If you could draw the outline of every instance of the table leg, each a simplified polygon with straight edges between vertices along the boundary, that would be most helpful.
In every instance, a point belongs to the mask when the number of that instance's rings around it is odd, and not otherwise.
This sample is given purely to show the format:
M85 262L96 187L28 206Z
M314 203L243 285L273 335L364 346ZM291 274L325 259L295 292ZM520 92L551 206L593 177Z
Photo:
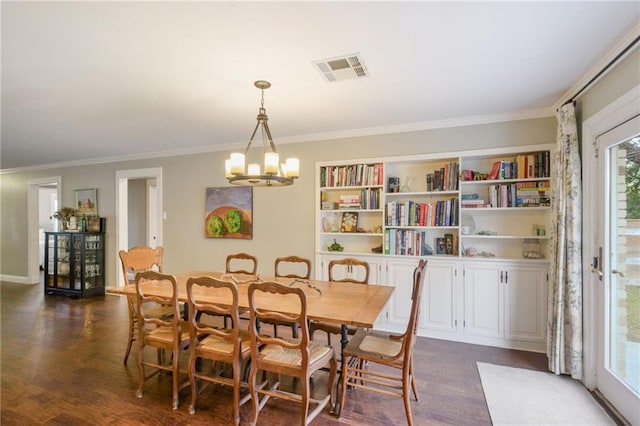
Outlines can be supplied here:
M339 417L341 413L340 412L340 406L341 398L343 397L342 392L342 385L343 373L346 360L343 354L346 346L348 342L348 337L347 326L343 324L341 327L341 363L338 378L336 392L336 400L334 408L334 414Z

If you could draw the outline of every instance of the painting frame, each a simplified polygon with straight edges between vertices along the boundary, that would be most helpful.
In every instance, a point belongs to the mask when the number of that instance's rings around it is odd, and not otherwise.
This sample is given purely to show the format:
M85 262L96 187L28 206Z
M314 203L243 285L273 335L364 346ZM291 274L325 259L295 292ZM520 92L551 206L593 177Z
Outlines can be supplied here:
M341 220L340 232L345 233L353 233L357 232L358 218L358 212L346 211L348 212L343 212Z
M87 188L85 189L79 189L75 190L75 208L77 216L98 216L97 199L97 188Z
M241 186L235 187L207 187L205 193L204 234L206 238L245 239L253 239L253 187L247 186Z

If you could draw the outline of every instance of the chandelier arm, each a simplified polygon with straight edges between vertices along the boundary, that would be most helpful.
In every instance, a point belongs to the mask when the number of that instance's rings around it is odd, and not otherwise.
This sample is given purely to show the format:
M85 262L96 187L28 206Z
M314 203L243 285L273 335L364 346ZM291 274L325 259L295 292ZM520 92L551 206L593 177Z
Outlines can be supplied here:
M253 141L257 131L260 125L260 123L258 122L255 127L252 133L246 148L245 151L245 155L246 155Z
M276 148L271 135L270 130L267 123L265 121L264 125L264 129L268 139L272 152L277 152Z

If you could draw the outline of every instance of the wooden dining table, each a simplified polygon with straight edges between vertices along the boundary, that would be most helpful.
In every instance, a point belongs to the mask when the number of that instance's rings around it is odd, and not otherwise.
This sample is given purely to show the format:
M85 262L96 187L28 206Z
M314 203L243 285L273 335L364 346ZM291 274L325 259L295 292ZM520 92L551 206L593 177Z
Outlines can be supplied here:
M183 273L175 274L178 286L178 299L183 302L187 302L186 284L189 278L207 276L231 281L237 284L239 298L238 303L239 309L248 310L248 285L252 282L274 281L288 286L295 286L304 290L307 300L307 319L337 324L342 326L341 347L344 348L348 342L347 325L371 329L395 288L389 286L357 284L316 280L300 280L292 278L261 275L232 274L214 271L192 271ZM263 294L262 302L267 302L271 308L283 313L299 313L299 306L296 301L273 294ZM229 292L212 291L211 289L196 288L193 295L199 301L226 305L230 304ZM170 296L170 289L165 285L152 281L143 283L144 294L160 296ZM108 288L106 293L132 295L136 295L135 285L131 284L123 287ZM334 412L339 416L339 403L341 396L338 391ZM337 389L341 389L339 379Z

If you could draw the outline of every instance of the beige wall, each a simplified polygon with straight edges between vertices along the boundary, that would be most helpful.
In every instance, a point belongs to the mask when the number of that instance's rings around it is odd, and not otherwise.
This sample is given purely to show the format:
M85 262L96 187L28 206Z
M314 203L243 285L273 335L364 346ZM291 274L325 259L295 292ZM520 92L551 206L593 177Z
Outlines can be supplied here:
M314 258L314 226L315 162L324 160L351 159L443 152L518 145L528 145L553 142L555 138L555 118L544 118L414 132L282 145L278 149L282 157L297 156L301 162L301 176L291 188L254 188L254 239L250 240L207 239L203 235L205 188L229 185L224 178L223 163L229 152L215 152L203 154L18 173L1 174L1 234L0 275L27 276L27 180L50 176L62 175L62 198L60 206L73 205L74 189L94 187L98 189L98 212L107 219L107 280L107 286L114 285L117 271L117 254L115 250L115 173L119 170L159 167L163 168L163 209L168 217L163 222L163 244L165 248L166 271L179 271L195 269L223 269L226 254L245 250L259 256L259 273L267 274L272 271L274 259L278 256L293 254Z

